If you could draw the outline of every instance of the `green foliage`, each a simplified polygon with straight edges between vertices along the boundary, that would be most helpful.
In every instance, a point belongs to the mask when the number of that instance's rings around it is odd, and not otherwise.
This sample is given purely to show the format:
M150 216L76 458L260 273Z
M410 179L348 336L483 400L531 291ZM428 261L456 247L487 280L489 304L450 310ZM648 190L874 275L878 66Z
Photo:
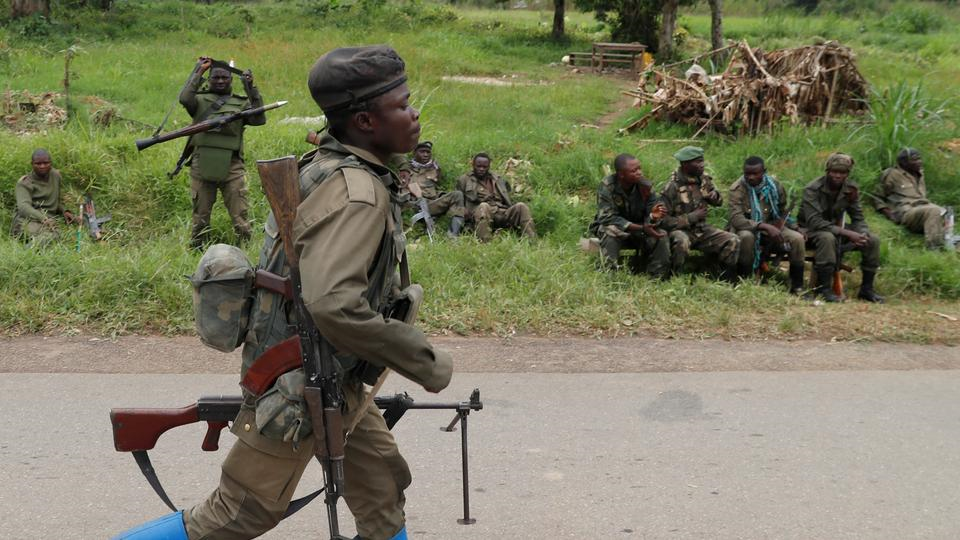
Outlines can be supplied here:
M881 19L880 27L891 32L900 32L914 34L926 34L941 29L944 25L944 19L937 13L920 5L899 4Z

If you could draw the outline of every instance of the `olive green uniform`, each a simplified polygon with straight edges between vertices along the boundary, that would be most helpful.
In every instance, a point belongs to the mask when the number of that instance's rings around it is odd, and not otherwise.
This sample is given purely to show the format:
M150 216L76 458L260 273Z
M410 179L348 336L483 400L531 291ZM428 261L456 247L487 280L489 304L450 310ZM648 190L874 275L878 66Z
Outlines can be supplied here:
M756 256L756 243L759 235L761 243L767 246L771 252L783 253L785 246L772 245L768 236L762 234L757 227L762 223L779 225L779 219L775 217L770 199L758 195L759 208L762 217L761 221L754 220L751 202L751 185L741 176L730 188L728 199L729 220L727 230L738 235L740 241L739 256L739 265L743 268L753 268ZM791 265L803 265L805 255L805 242L802 234L784 225L781 232L784 242L790 245L786 251ZM786 218L788 203L786 192L779 180L768 176L775 185L777 193L777 214L780 219Z
M620 249L636 249L647 258L646 272L656 277L664 277L670 269L670 255L669 240L666 236L659 238L646 235L640 230L628 231L630 224L642 225L651 223L650 214L658 199L649 191L644 191L639 184L632 185L628 192L623 188L615 175L609 175L601 182L597 192L597 213L589 229L591 234L599 239L601 251L607 262L614 265L618 264Z
M494 229L510 228L521 232L524 237L535 238L536 234L534 222L528 206L522 202L512 203L509 194L511 189L508 183L500 176L489 172L481 180L472 172L459 177L457 185L457 190L463 193L466 209L465 216L467 220L473 223L476 235L483 242L491 241Z
M439 167L422 166L412 161L403 167L410 175L409 182L418 184L421 189L422 195L427 201L428 209L432 217L444 215L451 217L463 217L465 212L464 197L462 191L443 192L440 183L442 174ZM415 198L406 204L411 208L418 208ZM408 194L409 190L405 188L401 191Z
M861 269L865 272L875 273L879 266L879 239L870 232L861 208L858 185L848 179L836 194L829 190L827 176L823 176L808 184L804 190L801 208L798 217L799 225L806 229L809 242L815 251L814 266L836 268L838 263L838 248L843 251L854 249L862 251ZM850 217L849 229L868 236L868 242L864 247L858 248L852 245L844 238L839 237L845 215Z
M11 232L13 236L43 243L57 238L58 234L55 226L44 225L44 221L48 219L54 219L63 214L64 208L61 203L60 192L62 178L60 172L55 169L51 169L46 179L40 178L33 172L20 178L15 186L16 211L13 218Z
M410 471L376 405L358 411L365 392L358 375L363 363L388 367L409 379L435 391L446 387L453 373L450 354L432 347L418 328L382 316L385 307L398 292L393 275L404 251L396 177L369 152L342 144L326 132L313 155L308 155L299 175L302 198L294 224L295 243L300 256L303 300L322 335L332 344L343 375L344 426L349 426L359 414L361 420L346 443L344 498L355 518L358 532L364 540L387 540L404 527L404 491L411 481ZM190 540L252 538L272 528L282 517L305 468L313 457L314 436L302 402L302 369L286 374L258 400L246 393L244 405L231 430L239 439L225 459L219 488L204 501L183 514ZM285 300L269 291L259 290L252 307L250 329L244 345L242 375L265 350L291 335ZM286 273L283 251L278 239L276 223L271 213L267 222L260 266ZM273 416L263 410L278 392L294 395L286 408Z
M679 169L672 173L671 177L661 194L661 201L666 207L667 213L660 224L669 233L673 272L677 273L681 271L691 248L699 250L705 253L717 255L724 266L733 267L737 264L739 253L739 241L737 235L711 226L704 221L696 220L691 213L703 205L722 206L722 197L716 189L710 176L705 174L700 178L689 178ZM718 193L717 201L710 201L705 196L711 193Z
M251 228L248 218L247 189L243 156L243 131L245 125L264 125L266 121L265 113L232 122L222 127L193 136L189 142L194 147L190 161L191 193L193 203L192 238L195 245L201 243L209 228L212 209L217 197L218 189L223 195L224 203L229 213L237 236L243 241L251 236ZM203 79L201 74L197 73L190 80L180 95L180 102L196 122L238 112L245 109L263 106L263 101L255 85L250 87L249 96L233 95L222 95L210 92L198 92Z
M882 201L876 204L878 211L887 208L891 211L894 221L912 232L924 234L926 247L930 249L938 249L944 246L944 219L945 209L928 201L924 176L922 172L917 176L898 166L884 170L879 180Z

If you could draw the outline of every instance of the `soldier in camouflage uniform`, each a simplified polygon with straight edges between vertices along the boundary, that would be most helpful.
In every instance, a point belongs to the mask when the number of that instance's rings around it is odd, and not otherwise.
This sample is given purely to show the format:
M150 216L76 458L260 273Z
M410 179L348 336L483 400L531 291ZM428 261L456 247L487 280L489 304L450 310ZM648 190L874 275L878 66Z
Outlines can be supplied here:
M220 128L193 136L188 143L193 149L190 161L191 193L193 205L191 244L194 248L202 247L208 234L212 209L217 197L218 189L223 195L224 203L232 220L235 233L241 243L250 239L251 227L247 216L248 212L247 191L243 153L243 133L245 124L257 126L266 124L266 115L261 114L234 121ZM232 73L221 67L211 69L212 59L201 57L201 68L191 77L178 99L191 116L194 123L238 112L245 109L263 106L263 100L253 80L252 72L248 69L241 77L246 96L232 94ZM203 75L209 69L210 75L207 91L200 92Z
M52 158L46 149L36 149L31 156L32 173L19 178L15 188L16 210L12 223L12 236L43 245L58 238L58 226L57 217L62 215L67 224L77 223L81 218L66 210L62 204L60 194L62 178L60 172L52 167Z
M882 303L883 299L874 289L874 280L879 264L880 243L878 238L870 232L860 204L859 189L856 183L848 178L854 164L853 158L845 154L835 153L828 157L825 167L827 173L808 184L804 190L802 204L798 217L799 225L806 230L808 241L815 250L814 261L814 270L817 280L816 292L827 302L841 301L831 290L832 275L837 269L839 263L838 254L848 250L857 250L862 252L861 266L863 278L858 297L869 302ZM851 218L849 226L845 225L845 215Z
M535 227L531 212L526 204L520 202L513 204L510 198L511 187L504 179L490 171L491 159L486 153L478 153L472 160L473 171L458 178L457 189L464 194L467 220L472 222L478 239L482 242L490 242L494 229L509 228L519 231L525 238L536 239Z
M366 392L360 378L367 367L388 367L433 393L447 387L452 375L451 354L432 347L420 329L382 315L399 293L394 277L399 262L403 273L405 243L398 200L399 181L386 165L392 154L412 152L420 133L419 112L410 106L403 60L387 45L336 49L322 56L311 69L307 86L328 120L329 130L320 137L318 148L301 159L300 182L302 201L295 216L293 235L300 259L303 300L321 334L332 345L342 378L344 428L360 420L346 443L344 469L344 499L353 514L360 540L405 540L404 491L411 482L410 470L375 403L360 410ZM274 387L259 398L245 393L243 406L231 429L238 438L223 464L219 488L203 502L185 511L159 519L121 537L131 539L242 539L256 537L271 529L282 519L303 472L314 456L315 437L302 402L304 379L302 368L282 375ZM268 349L296 332L287 316L290 307L280 295L260 288L251 309L251 321L243 352L243 373ZM273 214L267 220L259 267L286 273L285 256ZM278 392L276 403L286 403L286 410L262 410Z
M728 199L729 220L727 229L738 235L740 242L738 272L743 277L753 274L760 268L763 252L789 255L790 291L796 295L803 291L805 240L802 234L788 227L788 207L787 194L779 180L767 174L763 160L755 155L744 160L743 175L731 186Z
M409 208L419 209L416 199L423 197L427 202L427 206L431 216L435 217L446 215L452 217L447 235L454 237L459 235L464 223L464 200L462 191L443 192L440 186L442 175L442 170L433 158L432 151L433 144L429 141L424 141L419 143L411 160L403 165L399 174L404 187L400 190L402 194L409 194L411 198L406 205Z
M739 240L737 235L714 227L706 223L708 211L707 206L721 206L723 202L722 195L716 188L711 177L703 172L705 168L702 148L686 146L673 155L680 163L679 169L674 172L661 194L661 200L667 208L667 214L660 225L669 232L673 273L680 273L691 248L710 254L717 254L724 268L723 277L734 283L737 278L737 262L739 255Z
M927 197L922 158L918 150L911 148L904 148L897 155L897 166L884 170L879 181L881 199L875 207L889 219L903 226L912 232L924 234L926 249L939 250L944 246L945 237L944 221L945 209L930 202Z
M665 212L665 208L657 199L652 189L652 183L643 177L639 161L631 154L619 154L614 161L615 173L604 178L597 191L597 213L589 229L591 234L599 239L601 252L608 267L617 268L621 249L636 249L639 260L641 254L647 258L646 272L657 278L666 278L670 268L669 241L665 232L657 228Z

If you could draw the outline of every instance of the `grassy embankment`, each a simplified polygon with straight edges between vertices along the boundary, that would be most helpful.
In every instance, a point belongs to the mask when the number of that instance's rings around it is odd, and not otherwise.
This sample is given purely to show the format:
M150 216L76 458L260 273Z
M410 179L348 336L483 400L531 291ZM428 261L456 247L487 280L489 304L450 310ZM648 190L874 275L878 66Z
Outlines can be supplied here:
M82 15L86 33L72 37L83 49L74 61L73 96L83 110L83 96L98 96L116 104L122 116L152 123L159 121L198 54L235 59L240 67L252 67L266 100L287 99L291 104L273 113L267 126L246 131L247 160L305 151L304 131L318 126L316 120L290 121L318 115L303 85L307 68L319 53L337 45L375 41L392 43L408 61L416 101L423 106L424 137L437 142L436 153L450 181L467 170L469 157L480 149L493 154L497 166L511 156L531 163L515 177L523 198L531 203L543 238L531 245L504 234L488 246L470 240L417 242L411 257L415 273L430 295L422 317L425 328L432 332L618 335L637 333L676 337L790 338L803 337L957 342L956 325L925 311L959 314L960 272L957 255L924 253L921 240L870 214L870 223L885 241L879 286L891 301L884 307L856 303L817 307L791 298L775 286L742 285L736 289L704 278L681 277L664 284L625 274L599 274L575 245L592 217L594 187L613 156L625 150L640 156L647 174L661 184L676 164L670 156L677 144L638 143L646 139L690 137L692 129L652 124L645 132L617 138L615 129L643 112L630 110L602 130L588 126L617 106L624 81L572 73L551 63L570 50L582 50L601 35L589 17L576 13L572 44L554 45L547 38L549 14L469 11L450 21L446 9L372 8L362 14L317 14L291 4L204 5L167 1L126 8L108 17ZM93 190L101 212L113 213L108 242L94 245L85 238L78 254L71 231L56 248L43 253L0 239L0 326L7 332L188 332L192 327L189 286L182 276L191 272L198 256L185 250L190 204L186 173L171 182L164 177L181 150L174 142L137 153L131 141L150 132L126 127L94 128L81 116L65 129L24 137L0 131L0 143L7 149L0 158L0 228L9 228L13 184L26 170L32 148L49 147L67 182L67 202L72 206L84 190ZM891 34L880 18L781 17L727 18L728 36L769 48L809 42L814 35L840 40L857 49L865 75L876 87L922 82L925 96L948 98L960 73L957 31L945 29L926 34ZM771 170L795 190L819 174L824 157L836 148L858 157L857 180L869 187L880 168L871 127L851 138L852 126L839 125L826 128L784 128L774 136L735 141L709 135L703 141L712 171L723 187L737 178L743 157L753 153L767 158ZM0 29L0 72L8 88L37 92L59 88L63 67L62 49L75 41L20 38L23 25ZM958 156L942 145L956 133L950 120L928 124L913 142L926 153L930 189L944 203L960 204ZM511 77L533 85L511 87L474 85L442 80L444 75ZM681 20L692 32L686 48L696 49L708 33L708 19L698 14ZM251 166L250 178L254 220L261 224L268 209ZM215 236L232 240L227 213L218 205L214 219ZM225 16L247 21L246 25L223 25ZM176 126L189 120L179 109L174 115ZM848 291L858 283L856 274L849 279Z

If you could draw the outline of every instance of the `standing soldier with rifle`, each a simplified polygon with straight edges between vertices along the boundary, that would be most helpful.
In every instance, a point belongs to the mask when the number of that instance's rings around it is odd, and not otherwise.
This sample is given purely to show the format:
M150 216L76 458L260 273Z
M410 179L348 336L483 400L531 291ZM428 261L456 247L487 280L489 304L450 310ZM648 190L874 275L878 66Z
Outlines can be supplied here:
M388 317L402 297L399 287L409 284L396 176L384 165L393 154L413 151L420 135L419 112L410 106L403 60L387 45L336 49L322 56L311 69L307 86L329 121L316 149L299 162L299 207L286 210L270 197L275 212L268 218L259 267L289 275L295 296L292 305L280 294L259 288L251 309L250 326L244 345L242 376L247 374L266 350L298 337L302 356L319 355L321 365L336 365L332 389L326 372L316 378L300 369L282 374L272 388L258 397L245 388L243 405L231 429L238 439L223 464L220 485L202 504L148 523L119 537L131 539L251 539L271 529L283 518L304 469L316 454L324 463L331 539L346 540L337 532L335 503L339 488L355 518L358 537L364 540L405 540L404 492L411 480L410 471L376 405L365 397L364 382L373 383L386 367L436 393L447 386L453 373L450 354L433 348L416 327ZM340 420L340 435L351 432L349 439L313 436L317 426L327 432ZM317 419L311 397L324 393L323 420ZM340 463L314 446L344 450ZM288 257L285 245L296 246ZM394 278L399 264L400 284Z
M202 247L208 234L212 209L218 190L222 192L225 205L230 215L239 242L247 242L251 236L251 227L247 216L248 208L243 151L243 131L245 125L259 126L266 124L266 115L260 114L229 123L217 129L194 135L188 142L181 159L189 157L193 211L192 222L191 247L198 249ZM204 56L179 96L179 101L192 117L194 123L262 106L263 102L250 70L242 71ZM232 94L232 70L240 74L246 96ZM199 92L204 75L209 70L208 91Z

